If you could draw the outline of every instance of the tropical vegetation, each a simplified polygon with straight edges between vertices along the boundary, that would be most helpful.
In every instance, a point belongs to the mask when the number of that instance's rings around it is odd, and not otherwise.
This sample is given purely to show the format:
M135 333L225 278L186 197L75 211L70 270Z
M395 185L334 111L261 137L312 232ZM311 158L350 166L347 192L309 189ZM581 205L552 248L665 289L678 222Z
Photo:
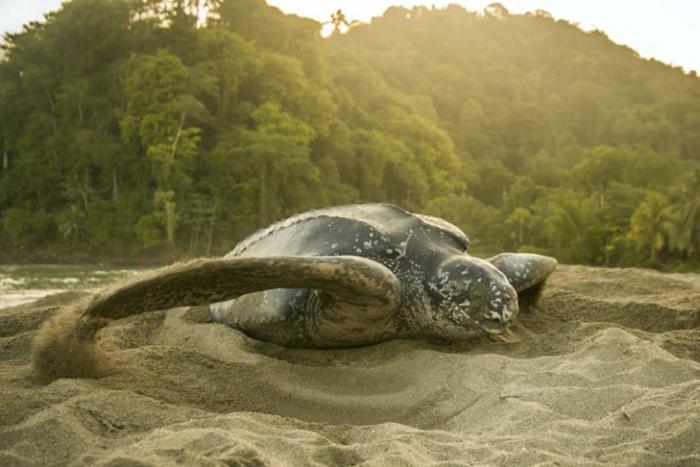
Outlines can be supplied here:
M570 263L674 269L700 267L700 82L696 74L640 57L631 49L614 43L601 31L586 32L566 21L555 21L544 11L514 16L497 3L478 13L453 5L443 9L392 7L370 24L351 24L340 11L333 16L335 34L323 39L319 22L283 13L259 0L73 0L41 22L27 24L21 33L5 35L0 75L0 261L112 259L123 261L222 254L251 231L296 212L327 205L380 201L449 219L467 232L477 253L503 250L544 252Z

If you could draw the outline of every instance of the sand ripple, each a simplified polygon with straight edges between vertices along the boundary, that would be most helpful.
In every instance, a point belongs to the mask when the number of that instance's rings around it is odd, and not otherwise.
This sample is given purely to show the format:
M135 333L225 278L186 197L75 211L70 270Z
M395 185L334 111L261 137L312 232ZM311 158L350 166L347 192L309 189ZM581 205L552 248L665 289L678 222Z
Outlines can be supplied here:
M102 331L99 344L113 356L118 372L97 380L59 380L44 386L32 376L28 358L31 341L42 322L82 295L76 291L0 311L0 466L440 466L700 466L700 287L684 279L641 270L612 270L563 266L555 273L544 292L539 306L523 313L508 342L480 341L444 346L402 340L364 348L332 351L291 350L253 341L237 331L209 322L201 309L156 312L115 322Z

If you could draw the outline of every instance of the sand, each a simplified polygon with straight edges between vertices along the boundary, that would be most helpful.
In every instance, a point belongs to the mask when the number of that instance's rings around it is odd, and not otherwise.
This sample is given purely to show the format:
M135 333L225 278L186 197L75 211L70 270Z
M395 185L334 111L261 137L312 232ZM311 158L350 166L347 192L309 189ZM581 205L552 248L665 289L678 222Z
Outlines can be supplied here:
M34 377L29 362L30 344L42 322L87 294L72 291L0 311L0 466L344 466L699 466L700 460L700 287L696 278L665 275L649 271L561 266L552 276L537 307L522 312L506 343L488 338L459 344L439 345L416 341L396 341L363 348L332 351L293 350L255 341L235 330L209 322L202 308L154 312L114 322L100 332L99 345L111 355L117 371L101 379L60 379L46 385Z

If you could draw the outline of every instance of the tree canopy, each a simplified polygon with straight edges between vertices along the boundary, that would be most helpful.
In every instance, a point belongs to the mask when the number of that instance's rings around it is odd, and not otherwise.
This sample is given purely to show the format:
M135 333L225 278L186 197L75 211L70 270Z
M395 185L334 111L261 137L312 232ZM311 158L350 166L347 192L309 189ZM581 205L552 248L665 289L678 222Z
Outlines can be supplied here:
M260 0L157 1L71 0L41 22L27 24L21 33L5 35L0 72L0 248L3 260L87 258L133 259L224 253L248 233L290 214L325 205L360 202L390 202L415 211L444 217L466 230L476 250L540 251L564 261L614 266L699 267L700 255L700 82L695 74L639 57L632 49L612 43L601 31L586 32L565 21L556 21L543 10L516 16L495 2L479 13L452 4L444 9L392 7L370 24L353 23L339 11L330 20L337 32L323 39L319 22L283 13Z

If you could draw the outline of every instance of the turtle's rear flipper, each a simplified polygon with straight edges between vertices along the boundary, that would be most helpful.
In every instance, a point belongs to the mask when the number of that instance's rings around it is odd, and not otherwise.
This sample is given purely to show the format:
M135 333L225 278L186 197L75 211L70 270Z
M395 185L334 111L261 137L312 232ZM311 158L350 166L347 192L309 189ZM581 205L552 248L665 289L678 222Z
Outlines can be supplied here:
M519 292L523 291L536 285L545 280L554 270L558 264L556 259L552 257L535 254L523 253L502 253L487 260L503 273L514 288Z
M339 301L359 307L372 319L388 316L396 310L400 299L400 284L398 279L387 267L366 258L351 256L313 257L295 256L280 256L276 257L255 257L200 261L172 268L154 276L142 279L110 292L92 302L84 312L83 317L116 319L152 310L208 304L229 300L253 292L278 288L303 288L324 291Z

